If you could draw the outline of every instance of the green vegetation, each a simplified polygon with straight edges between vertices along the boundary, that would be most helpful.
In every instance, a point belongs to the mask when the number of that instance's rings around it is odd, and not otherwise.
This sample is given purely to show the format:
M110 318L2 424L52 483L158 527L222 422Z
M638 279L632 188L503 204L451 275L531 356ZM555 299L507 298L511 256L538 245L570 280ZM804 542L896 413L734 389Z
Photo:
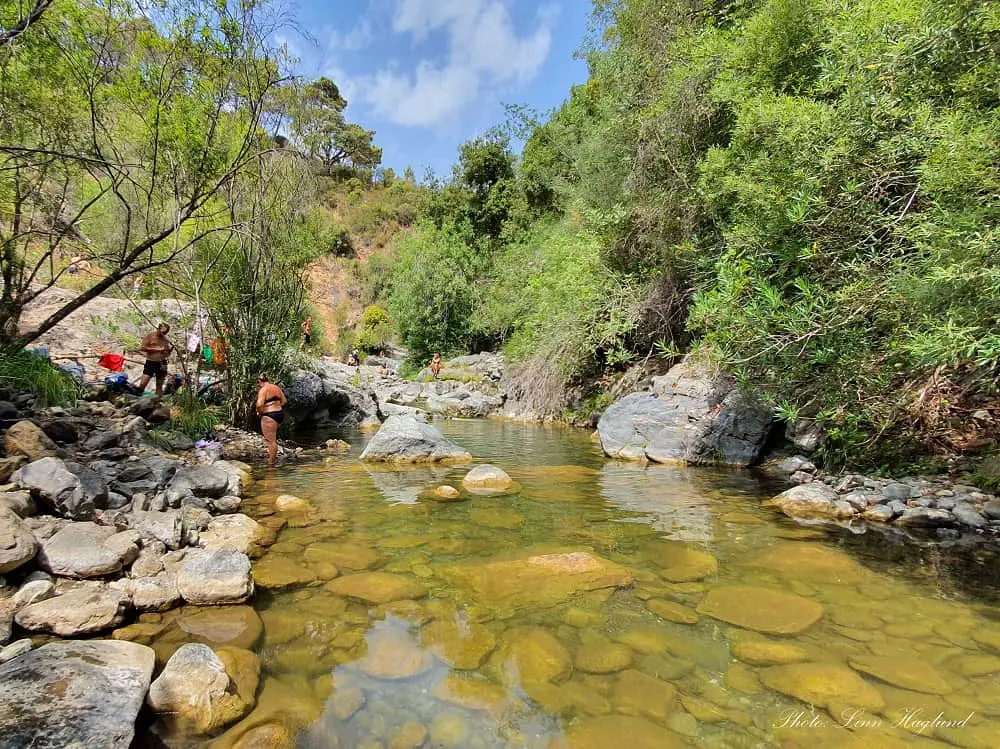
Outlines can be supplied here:
M545 120L517 111L512 132L527 139L519 162L496 132L464 146L451 180L433 187L428 214L434 224L401 245L392 291L396 319L408 320L426 299L421 324L400 330L406 342L422 354L438 347L450 351L501 344L527 377L522 388L554 412L566 407L580 387L639 362L673 359L690 348L733 372L784 416L817 418L830 429L824 456L829 463L909 460L926 454L959 452L989 443L997 431L970 413L1000 404L1000 115L1000 5L984 0L765 0L711 4L698 0L595 0L596 41L587 51L591 77Z
M78 386L76 381L67 373L59 369L44 359L27 352L16 352L0 357L0 384L14 389L27 391L35 395L38 407L65 406L74 404L78 396Z

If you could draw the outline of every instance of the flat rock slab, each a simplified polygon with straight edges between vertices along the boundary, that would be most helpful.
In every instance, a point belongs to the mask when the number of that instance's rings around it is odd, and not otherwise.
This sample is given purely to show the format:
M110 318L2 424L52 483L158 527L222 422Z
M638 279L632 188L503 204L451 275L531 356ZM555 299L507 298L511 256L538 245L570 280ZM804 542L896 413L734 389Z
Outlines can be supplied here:
M379 431L371 440L361 456L361 461L401 463L422 463L445 462L456 463L471 462L472 458L469 452L445 438L437 428L407 416L393 416L386 420Z
M576 594L599 589L626 587L634 581L631 573L624 567L588 552L576 551L564 553L538 555L516 559L503 559L478 563L465 563L453 565L444 570L445 576L455 585L471 590L480 603L488 606L529 605L550 606L564 601Z
M804 632L822 617L823 611L821 604L794 594L750 586L727 586L711 590L696 609L700 613L747 629L773 634L792 635Z
M75 749L128 749L133 739L135 721L150 685L155 657L152 649L135 643L121 641L52 642L0 666L0 747L7 749L30 747L41 749L71 747Z
M80 578L98 577L115 573L121 570L125 558L131 554L133 560L139 549L133 544L122 545L110 540L118 534L115 528L86 522L68 524L44 542L38 556L39 566L57 576Z
M396 601L418 599L427 595L427 589L417 581L391 573L379 572L364 572L344 576L327 584L326 589L335 595L351 598L372 604L382 604Z
M104 631L119 626L123 621L129 603L126 593L102 583L78 583L76 588L60 595L25 606L14 616L17 624L27 630L35 632L48 632L64 637L71 637Z

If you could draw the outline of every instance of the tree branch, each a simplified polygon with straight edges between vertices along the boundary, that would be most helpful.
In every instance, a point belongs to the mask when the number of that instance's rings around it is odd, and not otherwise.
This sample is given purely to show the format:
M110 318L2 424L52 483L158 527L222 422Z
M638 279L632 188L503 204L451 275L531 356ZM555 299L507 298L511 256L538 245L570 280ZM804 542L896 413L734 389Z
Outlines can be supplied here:
M35 4L26 16L8 30L0 30L0 46L11 44L16 38L28 30L29 27L38 22L47 8L52 4L53 0L36 0Z

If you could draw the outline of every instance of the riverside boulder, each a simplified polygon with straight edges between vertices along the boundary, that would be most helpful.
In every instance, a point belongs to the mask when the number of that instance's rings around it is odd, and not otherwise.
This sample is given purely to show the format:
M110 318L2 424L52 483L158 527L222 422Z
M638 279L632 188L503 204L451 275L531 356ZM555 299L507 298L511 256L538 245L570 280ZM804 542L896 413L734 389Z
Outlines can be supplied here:
M386 420L379 431L368 444L361 456L361 461L378 462L416 463L441 462L469 462L473 459L469 452L448 440L444 436L437 428L407 416L393 416Z
M24 629L35 632L47 632L64 637L72 637L100 632L118 626L123 622L129 601L126 594L103 583L87 582L75 584L73 588L54 597L33 603L20 609L15 616L16 623Z
M741 392L732 376L713 372L689 359L672 368L665 376L654 378L651 390L629 394L609 407L598 422L598 433L603 450L609 457L661 463L711 464L744 467L759 462L773 422L772 416L757 400Z
M241 603L253 595L254 589L250 562L247 555L229 546L215 551L200 549L188 550L177 568L177 586L181 595L188 603L204 605L235 603Z
M36 461L42 458L56 456L58 449L55 443L47 436L43 430L31 421L24 420L16 423L7 430L4 437L4 446L7 457L21 455L32 461Z
M34 558L38 548L36 538L30 529L18 515L6 505L0 504L0 574L11 572L22 566Z
M54 457L45 457L28 464L17 471L12 476L13 483L29 491L49 505L61 516L75 520L90 520L94 518L95 508L93 500L84 490L81 480L67 469L63 461Z
M87 522L68 524L44 541L38 555L39 565L45 570L58 576L76 578L90 578L103 576L119 572L123 567L134 561L138 554L138 535L134 531L118 533L115 528Z
M89 749L127 749L132 742L135 722L150 684L155 658L153 650L137 643L119 641L52 642L0 666L0 745L7 747L85 747Z

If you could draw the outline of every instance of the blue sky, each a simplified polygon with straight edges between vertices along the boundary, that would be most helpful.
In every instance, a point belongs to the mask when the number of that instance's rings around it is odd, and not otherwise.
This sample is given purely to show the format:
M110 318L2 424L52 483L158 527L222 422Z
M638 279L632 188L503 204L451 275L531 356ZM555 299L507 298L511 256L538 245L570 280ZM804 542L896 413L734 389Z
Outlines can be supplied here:
M590 0L367 0L299 0L294 13L305 34L286 34L284 39L300 62L300 73L312 79L324 74L336 82L349 102L347 118L377 131L376 143L384 148L383 164L400 171L411 164L420 178L428 166L441 175L448 174L461 143L505 121L504 104L525 104L543 112L558 106L568 95L571 85L586 81L586 64L573 56L585 37L591 9Z

